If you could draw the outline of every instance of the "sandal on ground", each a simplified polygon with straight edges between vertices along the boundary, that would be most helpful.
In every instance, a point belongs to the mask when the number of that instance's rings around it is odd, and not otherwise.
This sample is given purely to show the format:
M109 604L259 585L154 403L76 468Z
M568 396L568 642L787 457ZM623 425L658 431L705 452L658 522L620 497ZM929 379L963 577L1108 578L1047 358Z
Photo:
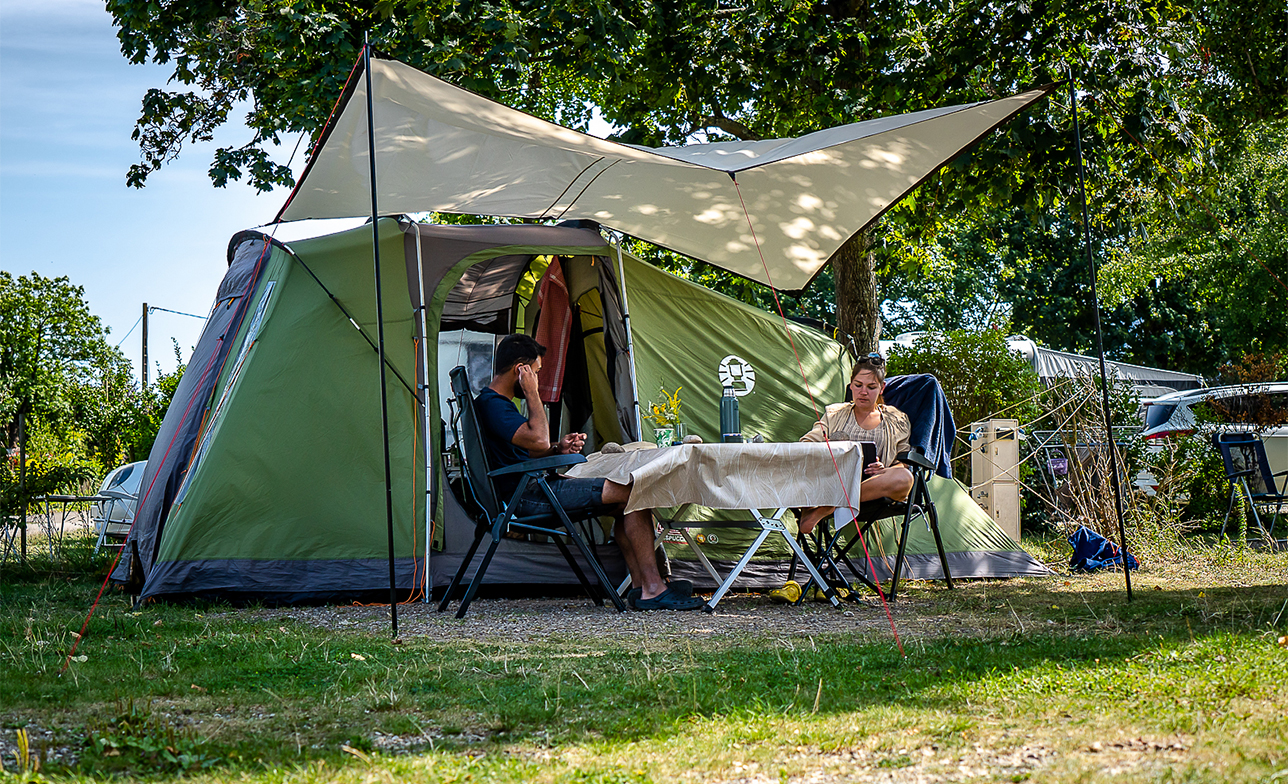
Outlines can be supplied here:
M702 599L695 597L681 595L669 588L667 590L655 597L649 599L637 598L634 603L635 610L675 610L679 611L698 610L704 603Z
M627 591L625 598L627 605L634 610L636 601L640 599L642 595L642 589L638 588L633 588Z
M783 604L793 604L799 600L801 595L801 587L795 580L788 580L782 588L771 590L769 596L773 602Z

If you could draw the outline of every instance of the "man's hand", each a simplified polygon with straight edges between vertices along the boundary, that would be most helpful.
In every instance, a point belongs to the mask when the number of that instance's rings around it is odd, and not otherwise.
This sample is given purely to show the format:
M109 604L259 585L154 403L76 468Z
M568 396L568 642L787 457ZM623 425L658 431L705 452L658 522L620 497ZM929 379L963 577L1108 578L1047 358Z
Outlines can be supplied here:
M530 365L524 364L520 364L515 367L518 374L518 384L525 398L528 399L538 395L538 377Z
M866 466L864 473L869 476L884 472L887 468L878 460Z
M585 443L587 437L585 433L569 433L562 437L555 447L555 451L559 454L571 454L580 453Z

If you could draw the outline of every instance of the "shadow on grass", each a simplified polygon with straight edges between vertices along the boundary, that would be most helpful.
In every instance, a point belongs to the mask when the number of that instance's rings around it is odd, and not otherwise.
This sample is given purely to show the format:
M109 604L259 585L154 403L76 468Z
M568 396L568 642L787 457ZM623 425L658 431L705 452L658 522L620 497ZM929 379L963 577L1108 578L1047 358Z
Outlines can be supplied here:
M784 717L834 717L896 709L937 717L927 733L956 736L984 710L1037 716L1115 714L1182 730L1186 719L1165 708L1187 699L1217 713L1236 700L1261 700L1284 689L1274 678L1283 656L1266 637L1285 634L1288 588L1282 585L1139 591L1133 603L1110 591L1080 592L1082 586L1036 581L966 584L956 591L923 588L909 597L935 614L964 623L905 636L903 657L888 635L751 636L718 642L674 640L651 651L568 632L562 640L481 642L417 638L394 646L380 631L319 630L267 612L250 619L226 608L157 606L135 614L122 595L111 595L92 622L84 659L59 672L98 584L85 579L5 585L0 620L0 655L10 676L0 680L0 718L9 729L32 723L58 728L64 743L80 745L84 769L114 769L103 744L86 745L116 725L124 705L147 707L136 724L149 734L185 738L203 764L297 765L318 759L356 760L390 738L450 751L485 746L503 749L541 743L665 741L692 731L694 720L730 719L750 743Z

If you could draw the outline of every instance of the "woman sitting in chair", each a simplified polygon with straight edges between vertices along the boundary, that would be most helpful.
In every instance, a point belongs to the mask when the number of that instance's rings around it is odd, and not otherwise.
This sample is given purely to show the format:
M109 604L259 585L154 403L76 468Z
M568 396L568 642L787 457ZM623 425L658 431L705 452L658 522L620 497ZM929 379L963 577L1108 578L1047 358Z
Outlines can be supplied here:
M878 461L867 467L859 492L860 503L886 497L899 501L906 499L913 486L914 478L910 470L896 459L896 455L909 450L910 422L904 413L881 402L885 383L885 360L878 354L871 354L858 360L853 368L849 387L853 402L829 405L820 421L799 440L804 441L875 441ZM799 521L800 533L810 533L820 521L832 513L836 507L816 507L804 511Z

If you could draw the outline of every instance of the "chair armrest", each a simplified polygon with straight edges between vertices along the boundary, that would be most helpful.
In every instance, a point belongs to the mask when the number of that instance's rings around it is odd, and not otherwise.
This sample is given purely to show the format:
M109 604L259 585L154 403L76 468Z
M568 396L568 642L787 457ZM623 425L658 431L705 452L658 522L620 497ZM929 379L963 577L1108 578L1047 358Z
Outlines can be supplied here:
M540 458L490 471L488 476L498 476L519 473L538 473L557 468L574 465L586 462L586 457L581 454L568 454Z
M1288 470L1283 471L1277 472L1272 474L1273 477L1276 477L1288 475Z
M933 471L935 467L919 450L915 449L900 453L896 456L896 460L911 466L929 471Z
M1251 476L1256 473L1256 469L1251 468L1227 474L1227 479L1232 480L1237 478Z

